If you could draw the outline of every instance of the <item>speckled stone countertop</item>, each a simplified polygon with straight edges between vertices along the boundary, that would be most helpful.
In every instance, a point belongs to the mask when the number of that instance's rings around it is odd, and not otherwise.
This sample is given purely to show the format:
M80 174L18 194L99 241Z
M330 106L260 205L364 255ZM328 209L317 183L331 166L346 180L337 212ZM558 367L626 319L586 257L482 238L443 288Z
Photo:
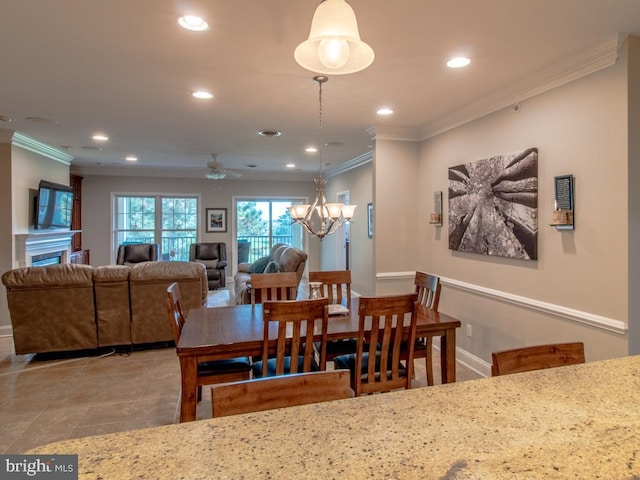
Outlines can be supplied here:
M44 454L78 454L80 479L234 479L315 479L484 479L640 479L640 356L636 356L532 372L290 408L59 442L40 447L29 452Z

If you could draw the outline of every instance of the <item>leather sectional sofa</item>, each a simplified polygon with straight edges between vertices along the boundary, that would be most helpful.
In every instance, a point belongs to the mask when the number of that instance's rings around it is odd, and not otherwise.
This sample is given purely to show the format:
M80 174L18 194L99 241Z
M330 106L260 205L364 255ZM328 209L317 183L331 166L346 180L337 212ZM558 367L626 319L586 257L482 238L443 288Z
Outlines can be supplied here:
M173 339L167 315L167 285L178 281L185 310L203 305L208 292L205 268L200 262L140 262L132 266L115 265L94 267L88 265L72 264L19 268L2 274L2 281L6 288L16 354L37 353L91 349L108 346L167 342Z

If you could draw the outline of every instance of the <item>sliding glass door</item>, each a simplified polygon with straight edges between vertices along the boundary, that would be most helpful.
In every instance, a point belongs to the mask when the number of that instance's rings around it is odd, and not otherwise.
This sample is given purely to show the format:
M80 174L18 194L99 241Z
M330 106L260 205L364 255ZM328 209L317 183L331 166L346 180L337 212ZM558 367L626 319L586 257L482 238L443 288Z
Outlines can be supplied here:
M235 204L236 233L238 252L238 263L251 263L261 257L268 255L272 246L278 243L284 243L304 250L304 236L300 225L292 225L288 209L292 205L302 203L304 199L237 198Z

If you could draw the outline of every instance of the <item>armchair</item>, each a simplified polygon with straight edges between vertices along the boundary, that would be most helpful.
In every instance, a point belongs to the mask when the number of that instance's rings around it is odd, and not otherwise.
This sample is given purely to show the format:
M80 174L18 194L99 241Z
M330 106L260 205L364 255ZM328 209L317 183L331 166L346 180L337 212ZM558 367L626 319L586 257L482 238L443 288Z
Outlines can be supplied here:
M226 268L227 264L226 247L226 243L195 243L190 245L190 251L189 260L193 262L197 262L201 263L205 266L209 290L221 288L226 286Z
M116 264L121 265L127 265L129 266L138 263L148 261L158 261L158 244L139 243L141 244L121 244L118 249Z

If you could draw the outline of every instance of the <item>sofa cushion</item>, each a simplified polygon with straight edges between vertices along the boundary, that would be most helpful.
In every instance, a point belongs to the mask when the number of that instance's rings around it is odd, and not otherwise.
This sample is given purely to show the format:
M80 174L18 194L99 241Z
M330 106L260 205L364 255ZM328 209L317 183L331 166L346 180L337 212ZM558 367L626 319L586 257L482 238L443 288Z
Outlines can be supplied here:
M150 247L145 244L140 245L131 245L127 246L125 257L125 262L133 263L137 263L146 261L150 261L152 257L150 251Z
M277 262L273 260L269 262L265 268L263 273L277 273L282 272L284 271L281 265Z
M270 256L264 256L266 257L262 257L257 260L248 268L247 273L263 273L266 267L270 260Z
M307 254L303 251L299 249L293 247L289 247L284 250L280 256L279 262L282 267L283 271L288 272L296 272L299 266L302 262L306 262Z

